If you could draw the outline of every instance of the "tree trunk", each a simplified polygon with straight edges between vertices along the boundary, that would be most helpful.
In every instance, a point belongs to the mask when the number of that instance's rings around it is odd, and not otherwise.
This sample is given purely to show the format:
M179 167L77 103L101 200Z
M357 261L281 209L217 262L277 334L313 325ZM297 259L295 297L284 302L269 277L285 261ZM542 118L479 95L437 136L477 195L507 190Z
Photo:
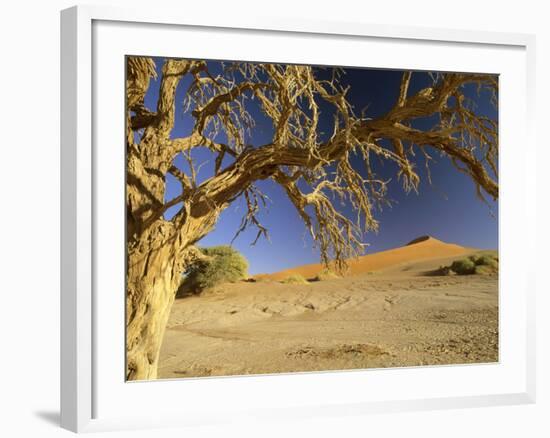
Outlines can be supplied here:
M192 245L212 229L221 210L227 206L224 202L199 211L192 211L193 201L188 201L184 210L170 221L165 221L163 217L165 210L165 176L173 162L174 157L186 147L169 139L174 125L176 88L182 77L196 64L192 61L180 60L168 60L164 66L156 113L151 113L144 108L144 97L149 85L149 78L155 75L155 66L152 60L141 61L134 59L128 65L127 78L128 116L127 125L127 188L126 192L127 214L126 356L126 376L128 380L147 380L157 378L158 359L165 329L181 278L187 267L203 255ZM144 123L144 131L140 141L136 144L132 127L132 113Z
M133 288L137 290L148 290L142 294L142 298L131 303L128 310L132 314L127 329L128 348L127 353L127 380L149 380L157 378L158 360L165 329L174 299L177 287L172 263L162 263L154 262L149 268L151 272L147 279L140 279L132 275Z
M180 261L174 258L174 245L163 241L161 234L159 239L154 240L144 245L138 245L128 251L127 282L127 380L143 380L156 379L159 355L161 345L166 325L184 267Z
M183 229L178 229L173 223L159 219L140 236L139 240L128 243L127 270L126 322L127 326L126 339L127 362L126 371L127 380L149 380L157 378L158 360L166 326L178 287L181 283L182 275L190 265L206 257L192 244L212 229L218 216L218 211L214 210L207 215L197 219L189 218Z

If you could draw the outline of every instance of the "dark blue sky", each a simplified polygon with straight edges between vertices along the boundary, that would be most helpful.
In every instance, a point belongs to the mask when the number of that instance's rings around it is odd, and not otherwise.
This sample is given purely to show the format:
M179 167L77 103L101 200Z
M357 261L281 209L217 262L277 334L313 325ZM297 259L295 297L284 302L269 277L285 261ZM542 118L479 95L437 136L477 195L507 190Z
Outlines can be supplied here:
M483 204L476 196L474 184L468 177L454 168L447 158L432 153L431 171L432 185L428 182L422 153L416 155L417 170L421 178L418 194L403 191L401 182L397 180L393 163L374 160L374 171L384 179L393 178L389 185L389 197L394 201L392 206L375 213L380 225L378 233L365 234L365 241L369 243L366 254L400 246L418 236L428 234L444 241L485 249L496 249L498 245L498 203ZM270 241L261 238L254 247L250 245L256 237L257 229L252 227L240 234L232 245L247 257L250 263L250 273L274 272L297 265L319 262L319 255L301 220L280 186L270 180L258 182L258 186L273 201L257 216L270 231ZM367 107L365 116L373 118L383 114L393 106L397 98L402 71L347 68L341 81L352 86L348 96L356 113ZM198 242L202 246L229 244L238 229L246 209L242 199L238 199L222 213L215 230ZM189 136L193 123L192 114L183 112L183 100L191 80L186 76L178 86L176 99L176 121L171 137ZM272 128L269 122L251 102L250 112L256 120L256 127L249 142L255 147L271 141ZM196 163L204 163L198 175L198 183L212 176L215 156L204 148L198 148L191 153ZM496 110L490 105L488 96L482 93L478 96L473 88L466 93L476 102L478 111L496 119ZM146 107L156 110L163 59L156 59L159 78L151 84L145 100ZM409 94L429 86L430 79L427 73L413 73ZM167 175L166 200L179 195L180 185L171 175ZM320 126L331 132L332 115L327 111L322 114ZM189 168L181 155L175 159L175 165L184 170ZM419 120L414 125L419 128L432 126L434 120ZM208 68L214 72L219 71L221 63L211 61ZM167 212L167 219L176 213L180 206L176 206Z

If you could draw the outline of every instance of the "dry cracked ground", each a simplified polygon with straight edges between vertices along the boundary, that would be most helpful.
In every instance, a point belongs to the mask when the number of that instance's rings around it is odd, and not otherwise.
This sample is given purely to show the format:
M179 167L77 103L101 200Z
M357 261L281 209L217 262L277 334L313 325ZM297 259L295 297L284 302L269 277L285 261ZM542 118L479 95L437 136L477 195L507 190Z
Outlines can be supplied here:
M223 285L200 295L176 300L166 332L161 353L159 378L175 378L291 372L494 362L498 361L498 276L473 275L465 276L433 276L428 273L440 265L452 262L452 258L402 264L383 271L345 278L296 285L267 280L252 283L244 282Z

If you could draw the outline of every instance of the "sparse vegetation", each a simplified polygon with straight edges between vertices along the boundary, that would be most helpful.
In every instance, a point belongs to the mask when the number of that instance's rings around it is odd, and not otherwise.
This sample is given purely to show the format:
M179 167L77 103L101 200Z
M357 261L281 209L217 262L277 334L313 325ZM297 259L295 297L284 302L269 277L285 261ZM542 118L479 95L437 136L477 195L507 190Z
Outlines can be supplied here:
M214 246L216 247L201 248L201 252L207 257L195 263L187 272L181 287L193 292L199 292L203 290L208 289L225 282L235 282L247 278L248 262L245 257L236 250L230 246Z
M454 261L450 266L440 266L440 268L433 273L436 275L452 275L456 274L461 275L471 275L475 274L488 275L498 273L499 264L498 257L498 253L495 251L488 251L477 254L474 254L466 258Z
M282 280L281 279L281 283L288 284L309 284L309 283L302 275L298 274L294 274L289 276Z
M498 272L498 264L496 268L494 266L484 265L480 265L475 267L475 274L485 275L489 275L494 274Z
M471 259L468 258L455 261L451 264L450 269L454 272L459 275L470 275L475 273L475 269L476 265Z
M324 269L315 276L312 280L313 281L326 281L340 278L341 277L334 272L329 269Z
M476 266L487 266L495 268L498 268L498 258L493 256L489 254L483 254L479 255L474 255L469 258L474 262Z

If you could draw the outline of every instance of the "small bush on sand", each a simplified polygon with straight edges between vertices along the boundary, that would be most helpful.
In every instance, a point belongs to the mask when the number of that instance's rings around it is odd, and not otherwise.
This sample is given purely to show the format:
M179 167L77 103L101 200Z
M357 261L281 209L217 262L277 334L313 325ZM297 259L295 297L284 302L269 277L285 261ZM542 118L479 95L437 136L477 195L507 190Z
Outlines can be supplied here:
M245 257L232 247L228 246L214 246L216 247L200 248L205 255L210 257L209 260L198 262L191 267L186 274L182 287L195 292L211 288L222 283L229 282L235 282L247 278L248 263Z
M498 267L498 261L493 257L489 255L481 255L481 256L477 258L476 262L475 262L477 266L483 266Z
M312 280L313 281L326 281L340 278L340 276L328 269L324 269L324 270L318 273Z
M479 257L476 264L476 274L488 275L497 274L499 269L499 264L498 257L494 255L490 254L486 254Z
M485 275L490 275L497 274L498 272L498 267L486 265L478 265L480 266L476 266L475 271L476 274Z
M459 275L470 275L475 273L475 269L476 265L471 259L467 258L466 259L456 260L451 264L450 269Z
M498 253L495 251L484 251L479 253L471 255L467 258L455 261L449 266L441 266L436 270L431 272L432 275L441 275L445 276L458 274L459 275L470 275L474 274L489 275L498 273L499 264L498 259Z
M288 284L309 284L309 283L302 275L298 274L294 274L289 276L282 280L281 279L281 283Z
M441 266L436 270L432 272L432 275L452 275L456 274L461 275L470 275L474 274L489 275L498 273L499 264L498 261L498 254L494 251L487 251L485 252L471 255L467 258L455 261L449 266Z
M472 261L473 263L477 265L478 260L480 259L480 255L476 254L468 256L468 259Z

